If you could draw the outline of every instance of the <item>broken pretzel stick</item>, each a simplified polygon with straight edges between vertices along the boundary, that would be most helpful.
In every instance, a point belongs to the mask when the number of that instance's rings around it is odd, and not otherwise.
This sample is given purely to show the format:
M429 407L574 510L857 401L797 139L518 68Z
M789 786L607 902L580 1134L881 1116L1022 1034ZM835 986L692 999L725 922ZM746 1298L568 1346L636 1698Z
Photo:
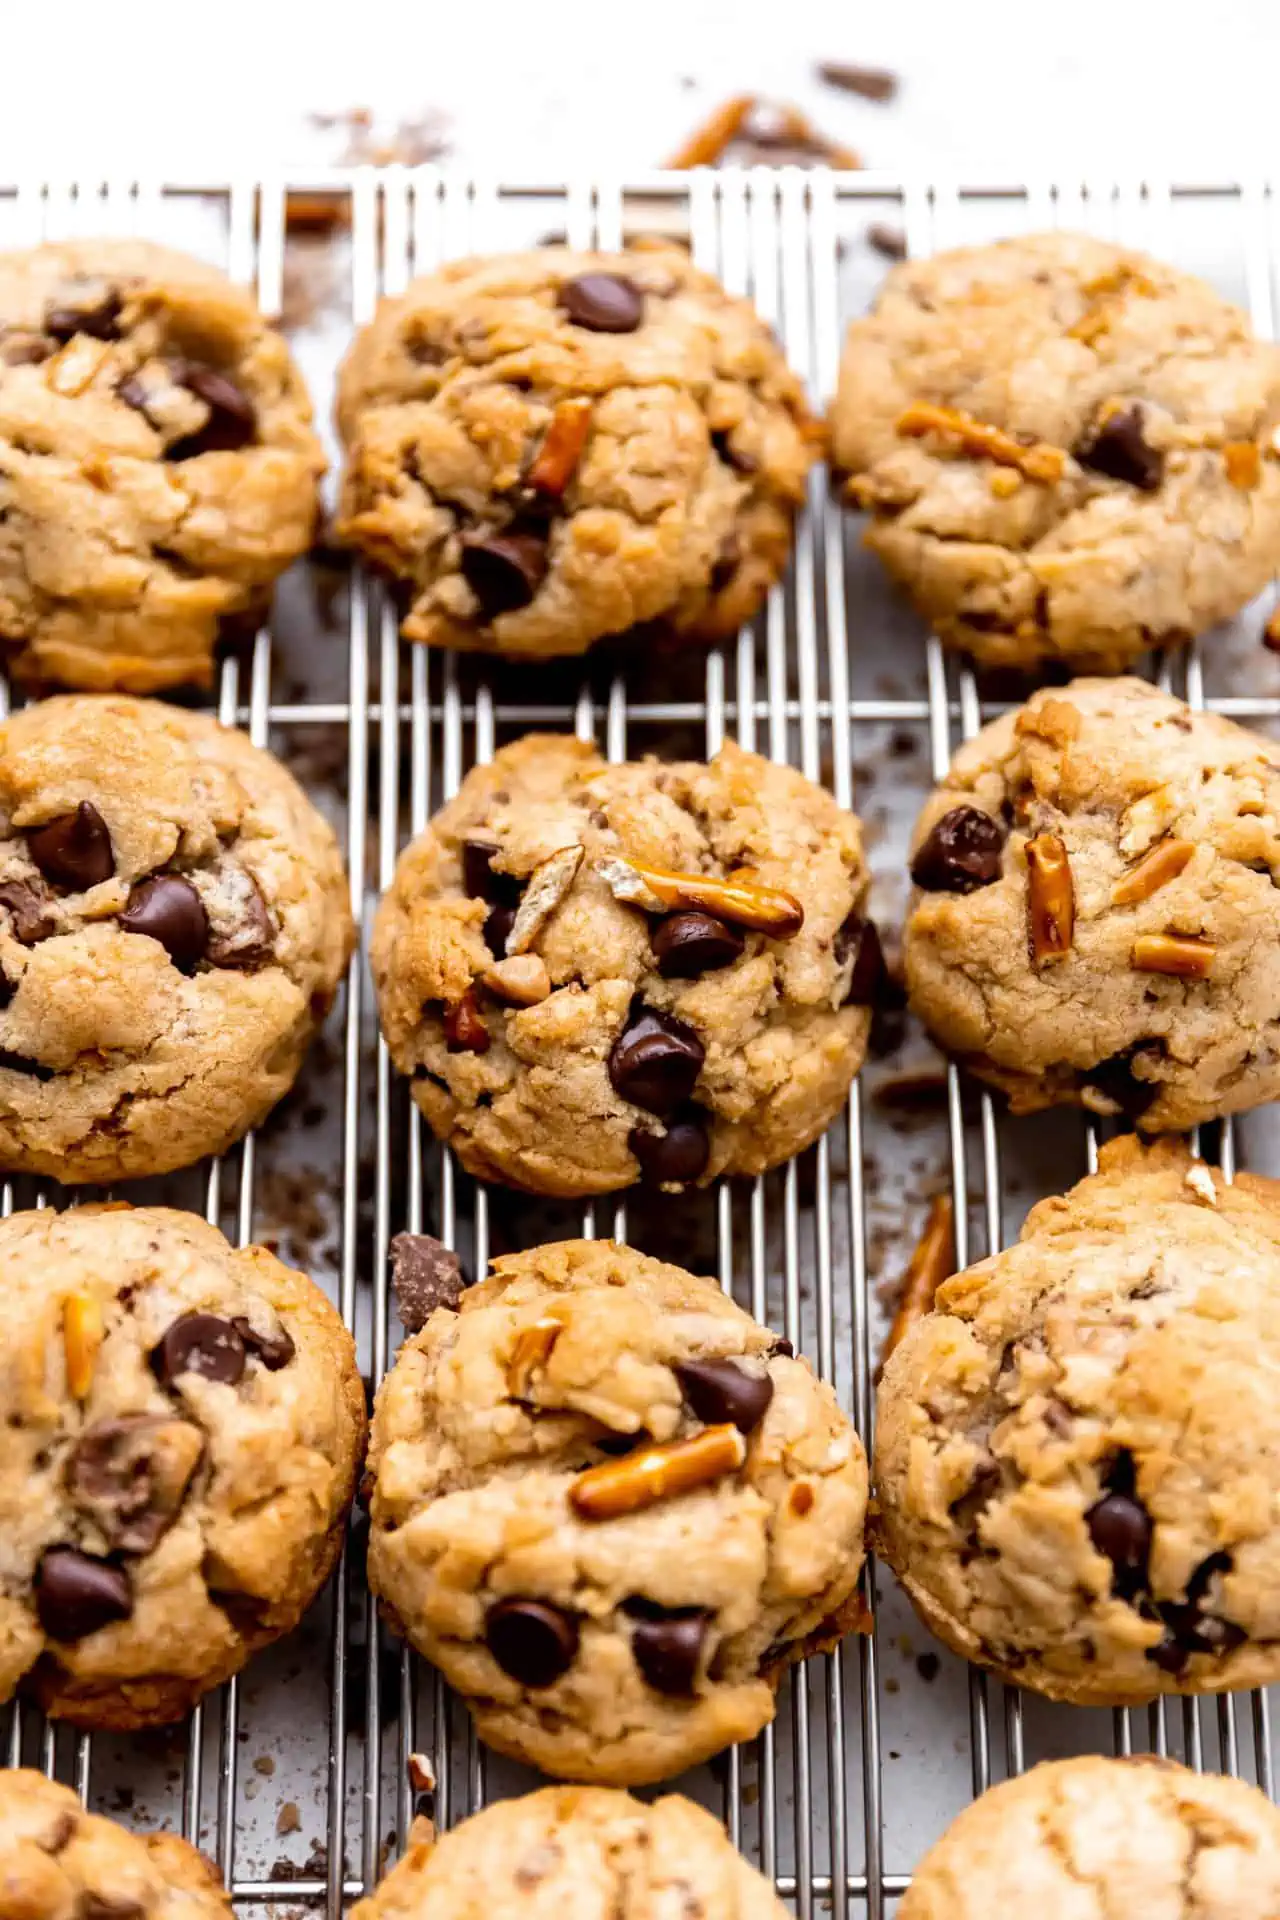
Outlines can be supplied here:
M1000 464L1016 468L1028 478L1041 484L1054 484L1063 476L1066 457L1062 450L1042 442L1026 445L1003 430L981 421L961 410L925 402L915 402L901 414L896 424L897 433L910 437L922 437L935 432L957 438L966 451L990 458Z
M526 483L532 491L548 499L560 499L578 466L589 433L593 402L584 398L571 398L557 403L540 447L526 474Z
M1063 840L1055 834L1041 834L1027 842L1025 851L1028 871L1028 941L1033 965L1064 958L1071 948L1074 928L1074 891L1067 851Z
M800 901L788 891L761 883L751 869L738 869L725 878L675 873L611 855L597 863L597 870L618 900L652 913L694 909L782 940L794 936L804 923L804 909Z
M1113 887L1111 895L1112 904L1120 906L1138 903L1148 898L1183 871L1194 856L1195 848L1193 843L1184 839L1161 840L1127 873Z
M882 1373L887 1361L917 1321L932 1310L939 1286L955 1271L954 1205L950 1195L942 1194L933 1198L924 1231L913 1253L903 1280L898 1305L881 1355L878 1374Z
M741 1468L746 1456L746 1441L733 1423L708 1426L689 1438L637 1451L582 1472L569 1488L569 1502L582 1519L605 1520L639 1511L668 1498L716 1481Z

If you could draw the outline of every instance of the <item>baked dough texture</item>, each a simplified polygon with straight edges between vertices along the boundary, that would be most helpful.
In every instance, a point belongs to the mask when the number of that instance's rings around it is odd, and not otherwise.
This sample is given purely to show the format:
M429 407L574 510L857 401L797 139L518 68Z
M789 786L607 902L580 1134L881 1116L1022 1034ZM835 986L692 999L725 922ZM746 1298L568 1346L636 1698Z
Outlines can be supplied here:
M780 1339L746 1315L713 1283L609 1242L568 1241L495 1260L490 1277L462 1293L457 1311L441 1307L403 1348L378 1394L372 1433L369 1580L390 1618L466 1700L484 1741L553 1775L615 1786L663 1780L770 1723L779 1676L790 1662L836 1641L855 1619L866 1493L863 1449L833 1394Z
M889 1358L879 1392L876 1442L877 1548L893 1567L927 1625L954 1650L1019 1685L1073 1704L1138 1704L1164 1693L1210 1693L1268 1684L1280 1676L1280 1415L1273 1383L1280 1360L1280 1183L1244 1174L1231 1186L1172 1139L1145 1147L1129 1134L1103 1147L1099 1173L1033 1208L1018 1242L944 1283L935 1306Z
M337 534L404 583L409 604L402 631L411 641L530 658L581 653L596 640L656 621L690 642L732 637L782 573L820 433L771 333L747 301L730 295L681 251L663 246L613 255L549 247L525 253L452 262L381 303L375 320L358 334L339 376L338 422L347 450Z
M1244 313L1202 282L1140 254L1082 235L1051 232L906 263L889 273L872 312L849 328L832 416L832 459L851 502L870 510L867 541L944 640L985 665L1023 668L1063 661L1078 671L1121 671L1149 648L1176 645L1237 613L1280 568L1280 467L1273 435L1280 418L1280 346L1256 339Z
M0 1390L0 1700L24 1685L51 1714L90 1728L135 1728L181 1719L205 1691L237 1672L257 1649L293 1629L336 1561L364 1439L364 1401L351 1336L319 1288L259 1246L233 1250L218 1230L186 1212L118 1204L17 1213L0 1222L0 1346L7 1358Z
M265 322L251 296L215 269L179 253L141 241L98 239L0 254L0 642L10 671L25 682L147 693L186 683L209 684L221 621L239 630L264 616L273 581L312 541L323 458L305 388L282 337Z

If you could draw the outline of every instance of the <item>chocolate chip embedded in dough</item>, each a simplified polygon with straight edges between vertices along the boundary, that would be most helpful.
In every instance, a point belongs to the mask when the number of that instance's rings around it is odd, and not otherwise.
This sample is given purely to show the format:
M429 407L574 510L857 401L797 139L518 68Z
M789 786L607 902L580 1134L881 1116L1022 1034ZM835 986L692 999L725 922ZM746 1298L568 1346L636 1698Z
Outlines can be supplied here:
M92 802L82 800L74 810L26 833L27 846L31 859L47 881L76 891L86 889L110 879L115 872L114 854L108 827Z
M710 1155L710 1141L706 1123L696 1108L691 1108L685 1112L673 1115L662 1132L654 1133L637 1126L628 1133L628 1146L640 1165L643 1177L655 1183L685 1184L699 1179L707 1167Z
M607 273L588 273L566 282L560 287L557 304L571 322L587 331L614 334L627 334L637 330L644 319L644 295L632 281L624 276Z
M123 1569L66 1546L46 1549L37 1568L34 1590L37 1615L44 1632L54 1640L72 1644L113 1623L130 1618L133 1611L133 1594L128 1576Z
M774 1384L767 1372L752 1373L731 1358L688 1361L674 1368L685 1402L698 1419L709 1425L730 1422L745 1434L751 1432L764 1416L773 1398Z
M151 1354L152 1368L163 1385L171 1385L185 1373L194 1373L211 1382L234 1385L243 1377L246 1358L244 1341L230 1321L209 1312L194 1311L181 1314L167 1330Z
M205 1448L202 1432L188 1422L139 1413L101 1421L83 1430L70 1453L67 1470L67 1490L75 1506L93 1520L112 1550L143 1554L152 1550L177 1519L185 1494Z
M525 1686L536 1689L550 1686L567 1671L576 1657L581 1636L577 1618L558 1607L531 1599L511 1598L498 1601L489 1607L485 1622L485 1641L502 1671Z
M608 1062L609 1080L620 1097L650 1112L661 1115L669 1114L689 1100L705 1057L704 1045L690 1026L671 1015L641 1006L612 1046Z
M710 1622L707 1613L701 1609L666 1609L634 1598L625 1604L625 1609L635 1620L631 1634L632 1654L643 1677L653 1689L666 1695L686 1697L693 1694Z
M741 932L707 913L696 911L682 911L668 915L654 929L651 942L659 973L666 978L691 978L728 965L743 953L745 942Z
M231 1324L242 1340L247 1352L255 1356L268 1372L280 1371L292 1361L296 1353L296 1343L283 1325L273 1332L259 1333L245 1316L232 1316Z
M21 945L32 945L50 936L56 931L56 921L52 913L50 896L39 882L14 881L0 884L0 906L8 910L12 935Z
M46 307L43 318L43 331L63 345L80 333L105 342L118 337L118 319L123 305L118 290L99 276L76 276L65 283L54 300Z
M539 535L528 532L464 536L461 543L460 569L479 606L481 620L487 622L528 605L533 600L548 570L549 561L546 540Z
M118 921L123 931L153 938L163 947L178 967L192 968L204 955L209 937L208 916L199 895L191 883L177 875L160 875L142 882L131 889L128 902Z
M174 362L171 370L175 381L208 408L208 420L199 429L172 442L167 448L165 457L171 461L183 461L209 452L237 451L253 442L257 432L257 414L252 401L239 385L217 369L194 361Z

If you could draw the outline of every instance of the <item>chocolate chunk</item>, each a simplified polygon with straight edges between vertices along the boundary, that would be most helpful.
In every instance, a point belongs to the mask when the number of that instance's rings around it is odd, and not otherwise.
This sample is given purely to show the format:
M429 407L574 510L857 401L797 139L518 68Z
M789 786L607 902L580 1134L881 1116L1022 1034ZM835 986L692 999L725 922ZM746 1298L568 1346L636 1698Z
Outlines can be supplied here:
M992 1460L978 1466L968 1488L952 1502L948 1510L951 1519L970 1543L976 1540L979 1518L999 1490L1001 1483L1001 1473Z
M203 1434L188 1423L141 1413L103 1421L83 1431L70 1454L67 1470L67 1487L74 1504L94 1520L111 1549L131 1553L148 1553L176 1521L188 1486L204 1451Z
M259 1333L245 1316L233 1316L231 1324L241 1339L248 1353L255 1355L266 1370L272 1372L279 1371L294 1359L297 1345L283 1325L275 1332Z
M1133 1071L1133 1062L1141 1056L1153 1061L1163 1055L1162 1043L1140 1043L1082 1071L1082 1083L1093 1088L1114 1104L1125 1117L1136 1120L1151 1106L1160 1093L1160 1082L1139 1079Z
M45 1552L38 1566L35 1583L36 1610L43 1630L54 1641L73 1643L116 1621L128 1619L133 1613L133 1597L128 1577L124 1570L69 1547L52 1547Z
M913 859L910 878L922 889L966 894L992 883L1000 877L1005 831L994 817L972 806L962 805L947 812L932 828Z
M534 533L466 534L461 543L460 571L479 603L480 619L486 622L530 604L549 569L546 540Z
M1092 1506L1084 1516L1094 1547L1110 1561L1113 1569L1112 1588L1120 1597L1131 1601L1146 1589L1153 1529L1150 1514L1131 1493L1111 1491Z
M635 1596L624 1603L624 1611L634 1618L631 1639L633 1658L648 1685L662 1694L686 1697L693 1693L709 1624L709 1615L702 1609L665 1609Z
M204 957L216 968L254 971L274 958L275 932L266 903L254 877L245 869L233 868L238 916L233 923L210 933Z
M686 1362L673 1367L686 1403L697 1418L710 1426L730 1422L745 1434L751 1432L765 1415L773 1397L774 1385L768 1373L750 1373L735 1360L726 1358Z
M673 1016L639 1005L611 1049L608 1062L609 1080L620 1097L656 1115L670 1115L690 1098L705 1057L705 1048L693 1029Z
M502 1599L488 1608L485 1624L485 1639L491 1653L504 1672L524 1686L537 1689L550 1686L570 1668L578 1651L580 1632L577 1618L554 1606L532 1599Z
M55 350L47 339L37 336L14 335L8 338L0 338L0 364L10 366L42 364Z
M498 850L496 843L477 839L468 839L462 843L461 858L464 888L468 897L480 898L493 904L514 907L518 905L523 885L517 876L494 871L491 864Z
M875 923L853 910L834 935L833 951L837 966L843 966L852 954L853 962L849 983L843 1005L875 1006L885 973L885 965L881 942Z
M433 1236L404 1232L395 1236L390 1243L389 1256L392 1283L402 1324L409 1333L417 1333L437 1308L457 1309L466 1283L458 1255Z
M16 1072L46 1083L55 1078L55 1070L32 1058L6 1049L0 1049L0 1069Z
M558 294L558 305L573 324L594 332L626 335L639 329L644 316L644 297L640 289L627 277L606 273L593 273L580 276L563 284Z
M795 1353L794 1343L788 1338L784 1336L776 1336L772 1350L773 1354L780 1355L794 1359Z
M644 1178L656 1183L687 1183L697 1180L705 1170L710 1156L710 1141L705 1122L696 1108L672 1116L662 1134L655 1134L637 1126L628 1133L628 1146L640 1164Z
M167 460L180 461L213 451L235 451L253 442L257 431L257 416L253 403L237 384L216 369L197 362L181 361L173 364L170 370L175 383L183 387L208 408L210 417L200 429L171 443L165 451Z
M514 926L516 911L514 907L499 905L493 908L486 918L483 929L483 937L492 955L497 959L505 957L507 941Z
M117 323L122 305L119 293L102 280L87 275L68 282L57 299L46 308L42 322L44 332L63 345L79 334L105 341L118 338Z
M0 905L9 911L13 937L22 945L32 945L50 936L55 931L56 923L49 909L49 897L44 888L37 883L14 881L0 884Z
M176 875L162 875L145 881L131 889L128 902L118 921L123 931L156 939L179 968L191 968L202 958L208 942L209 926L207 914L199 895L188 881Z
M244 1372L246 1358L244 1340L230 1322L210 1312L192 1311L183 1314L173 1322L151 1354L151 1366L162 1384L170 1385L184 1373L193 1372L207 1380L232 1385L238 1383Z
M1075 457L1083 466L1146 491L1157 491L1163 478L1164 455L1148 445L1143 436L1143 417L1140 407L1134 405L1122 411L1115 412L1099 427L1091 439L1074 449Z
M57 817L41 827L27 830L27 846L31 859L47 881L74 890L86 889L110 879L115 871L113 847L105 821L92 803L82 800L73 812Z
M743 557L741 542L736 534L730 533L721 543L709 573L709 588L714 593L719 593L727 587L737 573Z
M665 978L690 978L727 965L742 954L745 942L741 932L704 912L682 911L667 915L654 930L651 942L659 973Z
M642 1428L633 1433L617 1432L605 1432L596 1436L593 1443L598 1450L609 1457L621 1457L633 1451L638 1447L651 1444L651 1437L646 1429Z
M1241 1644L1247 1636L1235 1623L1205 1610L1205 1602L1214 1579L1232 1570L1233 1560L1228 1552L1216 1551L1200 1562L1187 1581L1185 1601L1160 1603L1156 1609L1167 1627L1163 1640L1147 1651L1146 1657L1166 1672L1179 1674L1194 1654L1223 1655Z

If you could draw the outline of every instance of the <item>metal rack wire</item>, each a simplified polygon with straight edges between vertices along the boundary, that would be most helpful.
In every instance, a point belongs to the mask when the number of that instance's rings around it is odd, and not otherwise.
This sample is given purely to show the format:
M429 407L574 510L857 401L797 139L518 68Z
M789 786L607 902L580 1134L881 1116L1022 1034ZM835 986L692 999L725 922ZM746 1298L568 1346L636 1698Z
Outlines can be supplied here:
M649 226L684 229L697 258L758 304L817 398L833 391L843 324L871 281L858 241L868 215L897 207L914 253L975 235L1076 223L1180 258L1187 210L1209 210L1236 235L1237 267L1260 332L1273 326L1273 203L1266 183L1113 183L965 188L789 170L517 186L393 168L292 180L32 182L0 192L0 234L7 245L110 229L181 241L189 225L212 212L227 267L275 311L284 289L287 191L328 192L348 224L346 319L357 326L415 273L460 253L532 243L550 226L576 244L612 247ZM726 736L797 766L852 805L855 745L890 725L926 736L934 774L995 709L981 706L975 681L917 635L923 677L904 690L862 670L879 630L842 517L820 471L812 477L791 572L753 628L707 657L702 687L680 697L584 662L576 689L557 673L528 693L499 668L478 674L451 656L401 647L392 608L373 582L354 577L347 610L347 683L317 699L272 700L272 638L259 634L250 661L223 666L216 711L289 757L303 729L345 739L344 797L352 906L364 924L405 840L501 740L532 727L572 728L617 760L678 735L683 747L713 753ZM413 1815L407 1756L423 1749L434 1759L436 1819L447 1824L522 1781L478 1748L464 1714L409 1654L391 1652L393 1687L380 1685L386 1654L354 1552L333 1583L323 1779L313 1796L324 1833L317 1864L275 1879L244 1852L243 1675L197 1710L185 1734L176 1818L216 1859L244 1913L275 1903L333 1914L375 1880ZM891 1634L882 1626L792 1676L775 1727L692 1783L805 1920L819 1908L881 1920L909 1879L886 1729L895 1700L883 1668ZM869 1277L870 1156L879 1122L856 1087L841 1120L809 1154L776 1174L688 1199L724 1287L803 1346L871 1435L874 1301ZM406 1105L374 1027L362 959L355 961L340 1012L340 1098L331 1175L341 1206L331 1283L376 1384L392 1352L385 1255L393 1231L429 1227L484 1269L500 1201L463 1176ZM996 1688L973 1671L958 1763L972 1792L1064 1742L1174 1752L1273 1784L1270 1720L1261 1695L1114 1714L1109 1727ZM1002 1173L1019 1141L985 1093L974 1108L951 1069L944 1121L961 1263L1003 1243L1007 1222ZM98 1802L109 1785L89 1737L67 1738L15 1709L6 1738L9 1763L34 1759ZM263 1230L252 1138L201 1177L200 1205L242 1242ZM1258 726L1280 719L1280 696L1235 684L1212 689L1214 708ZM647 1243L651 1228L622 1198L584 1211L578 1230ZM1194 653L1181 670L1193 704L1209 699L1208 672ZM1237 1164L1240 1129L1223 1128L1219 1157L1228 1174ZM9 1182L0 1193L4 1211L45 1198ZM368 1668L363 1700L348 1710L349 1682L356 1667ZM874 1569L867 1571L866 1601L883 1623ZM1097 1141L1087 1131L1077 1171L1092 1163ZM370 1192L362 1191L362 1157L372 1145ZM327 375L341 336L323 348Z

